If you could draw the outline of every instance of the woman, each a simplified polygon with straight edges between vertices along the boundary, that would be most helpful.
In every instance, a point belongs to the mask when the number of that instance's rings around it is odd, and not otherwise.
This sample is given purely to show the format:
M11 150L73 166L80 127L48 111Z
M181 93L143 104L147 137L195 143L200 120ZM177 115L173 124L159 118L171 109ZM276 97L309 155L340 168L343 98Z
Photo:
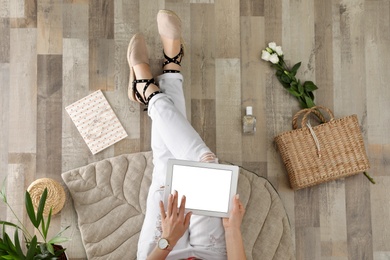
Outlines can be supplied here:
M162 202L167 162L169 158L216 163L218 162L216 157L205 144L201 138L186 119L186 111L182 85L183 77L180 73L182 59L184 55L181 34L181 22L179 18L174 12L167 10L160 10L157 16L158 29L162 41L165 60L163 64L163 74L159 76L156 83L151 73L145 40L142 34L136 34L130 41L127 56L130 68L130 75L128 93L131 100L136 101L145 105L152 120L152 144L154 169L152 182L147 199L147 210L138 245L138 259L193 259L197 258L206 259L245 259L245 255L240 230L244 209L238 197L234 201L234 207L230 217L225 219L192 215L191 212L184 214L185 202L184 195L178 209L178 193L173 193L169 198L166 213Z

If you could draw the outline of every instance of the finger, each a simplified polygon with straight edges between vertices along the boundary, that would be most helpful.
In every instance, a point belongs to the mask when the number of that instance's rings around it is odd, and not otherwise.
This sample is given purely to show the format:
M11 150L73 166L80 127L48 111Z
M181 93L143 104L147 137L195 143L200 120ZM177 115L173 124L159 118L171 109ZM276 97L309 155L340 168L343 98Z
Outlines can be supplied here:
M171 216L172 212L172 208L173 196L172 194L169 194L168 201L167 215L170 216Z
M186 197L183 195L181 199L180 207L179 212L179 217L183 219L184 218L185 206L186 201Z
M186 229L189 227L190 221L192 214L192 212L188 212L185 216L184 223L184 227L185 225Z
M175 191L173 197L172 210L172 214L173 216L177 216L178 200L178 193L179 192Z
M166 215L164 207L163 201L160 201L159 206L160 204L160 212L163 219L167 218L166 217Z

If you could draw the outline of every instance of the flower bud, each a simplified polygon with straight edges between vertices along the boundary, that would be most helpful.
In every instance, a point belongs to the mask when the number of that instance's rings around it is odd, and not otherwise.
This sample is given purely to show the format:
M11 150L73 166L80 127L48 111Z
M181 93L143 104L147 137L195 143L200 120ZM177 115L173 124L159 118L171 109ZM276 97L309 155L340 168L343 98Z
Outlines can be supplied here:
M283 52L281 46L276 46L275 49L274 49L278 56L282 56L283 54Z
M276 53L275 53L271 55L269 59L270 62L274 64L277 64L279 61L279 59Z
M262 53L261 58L266 61L269 61L270 59L271 54L265 50L262 50Z
M271 47L272 51L273 49L274 51L277 46L275 42L270 42L268 45L270 49Z

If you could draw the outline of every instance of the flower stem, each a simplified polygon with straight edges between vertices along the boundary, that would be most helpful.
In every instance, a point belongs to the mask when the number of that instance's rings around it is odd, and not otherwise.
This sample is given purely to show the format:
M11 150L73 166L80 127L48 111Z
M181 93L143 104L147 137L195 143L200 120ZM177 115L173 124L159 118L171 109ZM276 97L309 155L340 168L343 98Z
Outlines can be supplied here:
M372 184L376 184L376 183L372 177L366 172L363 172L363 173Z

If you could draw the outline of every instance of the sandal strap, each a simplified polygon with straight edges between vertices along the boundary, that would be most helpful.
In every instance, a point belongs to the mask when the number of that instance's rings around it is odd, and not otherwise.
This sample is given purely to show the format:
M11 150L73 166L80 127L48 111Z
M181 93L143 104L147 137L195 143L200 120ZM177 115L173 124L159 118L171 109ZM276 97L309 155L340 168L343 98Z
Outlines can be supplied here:
M180 61L177 59L182 58L183 54L183 48L181 44L180 51L176 56L172 57L172 58L166 55L164 51L163 50L164 58L167 60L163 63L162 67L164 67L166 65L170 63L174 63L180 66L181 66L181 59Z
M145 97L145 95L146 91L150 84L155 84L155 82L154 78L150 78L152 79L138 79L133 81L132 84L133 91L138 100L147 107L149 102L151 99L151 98L160 93L162 93L160 90L156 91L150 94L148 98ZM143 89L142 97L141 95L137 89L136 86L138 83L146 83Z
M176 70L163 70L163 74L168 73L179 73L182 71Z

